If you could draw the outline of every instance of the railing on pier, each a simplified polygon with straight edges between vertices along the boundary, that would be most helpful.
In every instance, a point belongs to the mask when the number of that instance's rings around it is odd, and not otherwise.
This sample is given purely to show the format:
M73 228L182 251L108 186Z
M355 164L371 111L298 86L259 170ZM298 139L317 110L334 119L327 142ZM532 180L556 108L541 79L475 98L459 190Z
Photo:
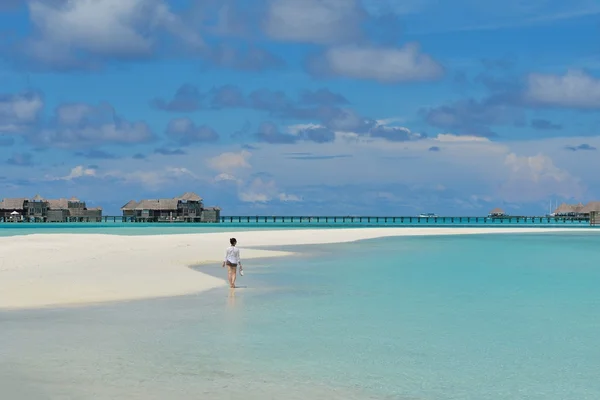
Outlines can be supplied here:
M526 216L504 217L412 217L408 216L394 217L370 216L221 216L220 223L251 224L323 224L332 225L341 224L350 225L354 224L361 225L416 225L420 224L435 225L469 225L494 224L590 224L590 218L570 217Z
M173 220L174 219L152 217L148 218L138 218L131 216L118 216L84 217L71 219L64 222L98 223L191 223L212 224L219 223L223 224L282 225L289 225L358 226L385 226L448 225L540 225L600 225L600 213L592 213L589 218L571 217L523 216L487 217L422 217L400 216L396 217L374 216L222 216L216 221L204 222L197 218L192 218ZM34 219L15 221L9 217L0 217L0 222L45 222Z

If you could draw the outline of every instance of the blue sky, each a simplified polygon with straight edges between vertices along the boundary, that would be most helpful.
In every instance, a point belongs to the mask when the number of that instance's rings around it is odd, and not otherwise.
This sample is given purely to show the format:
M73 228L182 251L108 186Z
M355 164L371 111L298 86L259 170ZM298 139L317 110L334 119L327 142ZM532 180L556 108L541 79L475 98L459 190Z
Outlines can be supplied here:
M482 215L498 205L513 214L546 213L552 201L586 202L600 199L600 47L600 2L588 0L507 0L497 3L472 0L250 0L3 0L0 9L0 197L80 197L114 215L130 199L170 197L192 190L203 196L207 205L220 205L225 215L303 214L410 215L428 211L448 215Z

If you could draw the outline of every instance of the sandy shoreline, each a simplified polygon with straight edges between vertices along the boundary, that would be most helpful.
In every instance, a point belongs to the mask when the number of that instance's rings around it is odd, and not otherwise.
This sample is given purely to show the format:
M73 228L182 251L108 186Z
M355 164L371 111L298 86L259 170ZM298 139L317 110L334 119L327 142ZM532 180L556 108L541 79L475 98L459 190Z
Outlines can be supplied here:
M226 285L225 276L221 279L187 268L193 265L214 263L216 268L220 265L230 237L237 236L242 253L242 260L285 256L291 253L257 249L256 247L339 243L394 236L462 235L466 234L572 232L600 232L594 229L552 228L353 228L349 229L315 229L299 230L253 231L183 234L176 234L149 236L122 236L103 234L39 234L22 236L0 237L0 309L22 309L87 304L103 302L131 300L192 294Z

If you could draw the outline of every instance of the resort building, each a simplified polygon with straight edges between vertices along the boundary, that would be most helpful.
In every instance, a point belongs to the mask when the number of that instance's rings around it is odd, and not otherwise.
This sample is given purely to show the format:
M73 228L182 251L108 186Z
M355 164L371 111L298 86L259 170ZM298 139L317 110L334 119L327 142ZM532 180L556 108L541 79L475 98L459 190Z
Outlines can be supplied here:
M152 222L165 222L169 221L178 222L220 222L220 213L221 209L218 207L204 207L203 199L195 193L189 192L175 198L140 200L142 201L131 200L121 208L123 215L123 219L128 218L135 221Z
M564 203L559 206L554 212L554 216L559 216L566 217L564 216L572 217L585 218L589 218L592 213L600 214L600 201L592 201L585 205L581 203L575 205L571 205Z
M26 198L5 198L0 203L0 221L7 222L101 222L102 218L102 208L87 208L86 203L76 198L46 199L38 195L30 199Z
M491 211L490 212L488 216L493 218L498 217L505 217L506 215L506 213L500 208L496 208Z

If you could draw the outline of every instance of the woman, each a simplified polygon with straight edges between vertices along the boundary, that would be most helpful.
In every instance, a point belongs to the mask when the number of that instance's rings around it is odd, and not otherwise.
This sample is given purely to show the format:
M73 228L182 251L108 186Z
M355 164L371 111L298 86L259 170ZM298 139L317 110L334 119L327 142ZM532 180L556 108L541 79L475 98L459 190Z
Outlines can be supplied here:
M236 269L239 263L240 271L240 275L243 275L243 270L240 258L239 249L236 247L237 241L235 238L231 238L230 241L231 246L227 248L226 252L226 256L224 261L222 265L223 269L227 264L228 268L228 280L231 288L235 288L235 284L237 273Z

